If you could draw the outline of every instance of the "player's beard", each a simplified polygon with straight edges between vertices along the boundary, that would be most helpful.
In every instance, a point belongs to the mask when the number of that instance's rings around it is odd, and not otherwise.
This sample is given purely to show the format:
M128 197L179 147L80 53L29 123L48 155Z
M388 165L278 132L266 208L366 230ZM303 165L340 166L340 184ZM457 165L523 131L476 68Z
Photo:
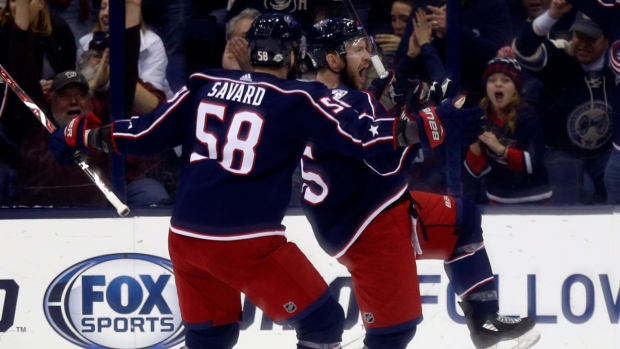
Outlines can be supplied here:
M341 76L342 84L348 88L355 90L359 90L358 85L357 87L356 81L357 77L351 72L349 71L348 66L347 64L344 69L340 72Z

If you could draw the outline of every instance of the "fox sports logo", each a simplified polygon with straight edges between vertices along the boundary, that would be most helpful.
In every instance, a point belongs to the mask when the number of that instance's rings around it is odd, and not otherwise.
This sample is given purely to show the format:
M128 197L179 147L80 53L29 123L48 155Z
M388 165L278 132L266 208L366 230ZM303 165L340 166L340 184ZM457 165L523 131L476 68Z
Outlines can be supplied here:
M44 309L49 324L65 339L81 347L91 349L119 349L124 348L165 349L183 342L185 330L182 325L171 261L154 256L128 253L99 256L83 261L69 268L56 277L45 292Z

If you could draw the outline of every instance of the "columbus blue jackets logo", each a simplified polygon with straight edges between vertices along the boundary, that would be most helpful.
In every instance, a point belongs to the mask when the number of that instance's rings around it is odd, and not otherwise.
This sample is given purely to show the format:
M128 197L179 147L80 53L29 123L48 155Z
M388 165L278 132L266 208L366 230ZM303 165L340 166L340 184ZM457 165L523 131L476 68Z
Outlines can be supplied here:
M567 120L567 127L569 137L574 144L581 148L591 150L596 149L604 145L611 137L611 119L608 110L608 106L602 102L594 100L593 103L587 102L574 109L569 116Z
M182 342L184 338L184 329L181 320L171 262L155 256L139 254L113 254L93 258L81 262L64 271L54 279L46 291L43 306L48 321L55 331L70 342L81 347L91 349L116 349L127 348L160 349L170 348Z

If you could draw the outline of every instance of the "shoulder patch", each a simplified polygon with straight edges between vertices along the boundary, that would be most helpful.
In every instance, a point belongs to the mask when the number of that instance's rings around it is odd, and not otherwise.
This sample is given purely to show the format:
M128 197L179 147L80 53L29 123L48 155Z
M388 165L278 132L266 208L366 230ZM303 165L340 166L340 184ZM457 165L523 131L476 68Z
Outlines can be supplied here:
M332 89L332 94L335 99L340 99L345 96L348 92L347 90L339 89Z

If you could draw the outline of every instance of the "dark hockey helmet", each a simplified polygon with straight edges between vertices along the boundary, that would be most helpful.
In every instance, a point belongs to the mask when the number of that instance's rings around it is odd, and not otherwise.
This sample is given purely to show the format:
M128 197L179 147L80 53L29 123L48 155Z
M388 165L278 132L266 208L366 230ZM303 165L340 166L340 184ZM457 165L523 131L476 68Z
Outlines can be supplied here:
M344 18L328 18L316 22L309 30L307 34L309 45L308 54L315 68L319 68L327 65L326 56L330 51L334 51L339 54L342 58L346 60L346 52L347 44L358 39L366 39L365 33L358 21Z
M253 22L246 35L251 64L256 65L272 67L278 67L291 64L290 53L294 51L297 55L297 62L299 63L306 53L306 41L303 35L301 27L292 16L286 14L274 13L262 13Z

